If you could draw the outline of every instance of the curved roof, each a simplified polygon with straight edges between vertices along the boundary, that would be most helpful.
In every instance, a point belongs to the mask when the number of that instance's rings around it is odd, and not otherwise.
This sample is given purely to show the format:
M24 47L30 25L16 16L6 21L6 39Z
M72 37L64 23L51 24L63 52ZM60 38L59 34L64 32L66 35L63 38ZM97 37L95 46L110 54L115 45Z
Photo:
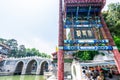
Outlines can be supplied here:
M68 5L69 6L101 6L99 7L103 8L106 2L106 0L64 0L64 3Z

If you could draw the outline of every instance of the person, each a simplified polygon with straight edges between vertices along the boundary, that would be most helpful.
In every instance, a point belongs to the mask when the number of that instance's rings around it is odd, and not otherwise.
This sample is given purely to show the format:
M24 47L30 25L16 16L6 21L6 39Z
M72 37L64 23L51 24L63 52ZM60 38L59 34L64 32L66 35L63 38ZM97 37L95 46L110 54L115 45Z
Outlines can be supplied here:
M112 72L111 74L109 71L109 76L107 77L112 78L113 78Z
M90 73L87 72L86 75L86 80L90 80Z
M53 71L53 69L55 65L53 61L52 61L48 68L49 71Z
M95 80L96 78L95 70L92 70L93 79Z
M103 79L99 76L97 76L97 80L101 80Z
M109 78L113 78L112 69L110 68L109 74Z
M99 73L101 74L97 76L97 80L104 80L104 77L102 73Z

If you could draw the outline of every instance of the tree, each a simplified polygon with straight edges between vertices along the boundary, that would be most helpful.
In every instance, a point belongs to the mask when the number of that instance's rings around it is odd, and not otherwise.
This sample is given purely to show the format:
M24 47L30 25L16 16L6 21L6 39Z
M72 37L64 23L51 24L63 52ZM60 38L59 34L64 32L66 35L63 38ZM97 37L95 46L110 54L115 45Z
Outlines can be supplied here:
M81 60L93 60L94 56L99 54L99 52L97 51L79 51L75 53L74 52L73 56L80 59Z
M104 11L103 14L103 16L107 24L110 31L117 46L119 51L120 51L120 30L119 32L120 28L120 14L119 16L120 12L120 3L111 3L113 4L109 4L108 7L108 11Z
M17 53L17 57L25 57L26 55L26 49L24 45L20 45Z
M104 18L110 30L111 34L116 36L120 36L119 34L120 32L118 31L119 27L118 27L120 23L120 14L119 16L120 12L120 3L111 3L113 4L109 4L108 7L108 11L105 12L104 10L103 14Z
M120 51L120 37L116 36L114 36L114 40L117 46L119 51Z
M47 54L43 53L42 52L41 57L43 57L47 58Z
M8 40L1 38L0 39L0 43L6 44L6 41Z
M30 49L31 48L27 48L26 51L26 56L35 56L46 57L48 55L44 53L40 53L39 50L38 50L34 48Z
M9 41L8 39L6 43L10 48L11 50L9 55L7 56L12 57L16 57L18 50L18 45L17 40L13 39L9 39Z
M51 55L49 55L46 57L50 59L51 57Z
M35 48L29 49L31 48L25 48L25 45L20 45L18 46L17 40L13 39L7 39L9 40L1 38L0 39L0 43L4 44L10 47L10 54L9 52L8 57L20 57L33 56L38 56L47 58L51 58L51 56L46 54L47 53L40 53L39 50L38 50Z

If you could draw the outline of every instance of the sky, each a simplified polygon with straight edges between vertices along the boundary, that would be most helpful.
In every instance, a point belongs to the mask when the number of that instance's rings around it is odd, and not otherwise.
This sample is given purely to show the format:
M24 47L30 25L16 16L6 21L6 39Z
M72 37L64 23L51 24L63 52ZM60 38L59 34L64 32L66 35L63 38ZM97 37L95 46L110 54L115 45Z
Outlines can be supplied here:
M17 40L19 45L25 45L26 48L35 48L39 50L40 52L44 52L50 54L53 52L55 52L55 47L57 46L58 40L58 20L59 4L59 0L0 0L0 38L9 39L15 39ZM120 0L107 0L106 4L107 4L104 9L105 10L107 9L107 5L110 3L114 2L120 2Z

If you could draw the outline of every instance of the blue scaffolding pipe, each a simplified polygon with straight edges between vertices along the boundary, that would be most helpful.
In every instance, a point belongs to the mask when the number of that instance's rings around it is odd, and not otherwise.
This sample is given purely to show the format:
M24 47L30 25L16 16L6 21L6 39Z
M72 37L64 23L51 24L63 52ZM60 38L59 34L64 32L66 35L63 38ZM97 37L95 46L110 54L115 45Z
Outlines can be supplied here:
M77 7L76 16L76 21L78 18L79 7Z
M91 28L93 26L89 25L64 25L64 28Z
M82 9L80 7L78 12L88 12L88 9ZM95 11L92 7L90 12L100 12L100 9L95 9ZM66 12L76 12L76 9L67 9Z
M91 7L90 5L88 12L87 20L88 19L89 19L91 8Z

